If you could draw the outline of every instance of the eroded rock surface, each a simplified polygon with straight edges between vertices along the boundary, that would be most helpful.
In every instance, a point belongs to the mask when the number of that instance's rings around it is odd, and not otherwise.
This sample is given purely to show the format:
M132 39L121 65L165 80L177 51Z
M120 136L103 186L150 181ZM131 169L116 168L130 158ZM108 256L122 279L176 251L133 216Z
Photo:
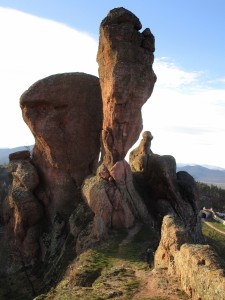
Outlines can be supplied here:
M167 214L171 213L179 217L189 232L189 234L192 238L192 242L202 241L201 226L198 216L198 212L196 204L197 200L197 189L193 178L188 173L184 172L176 173L176 161L172 156L166 155L161 156L153 153L150 148L151 144L152 136L150 132L143 132L143 138L139 146L130 153L130 162L131 168L135 175L136 181L140 188L145 190L145 201L148 208L151 211L157 216L159 220L163 218Z
M215 252L209 245L195 244L192 243L192 239L187 228L185 228L181 221L176 217L172 215L168 215L164 217L161 232L161 238L160 243L155 255L155 268L158 269L160 268L167 269L168 274L173 274L179 277L182 289L189 295L190 299L198 300L200 299L211 300L224 299L225 283L224 269L225 265Z
M154 37L148 28L140 33L141 25L139 20L134 14L123 8L116 8L110 12L102 22L100 28L100 32L99 47L97 57L103 102L103 124L102 133L103 155L103 163L99 168L96 176L86 179L82 191L87 203L95 214L95 224L99 230L99 235L104 235L108 228L128 228L134 225L137 219L149 223L151 222L151 218L144 203L134 187L132 173L129 165L124 159L129 149L137 140L142 129L141 107L151 95L156 78L152 68L154 57Z
M142 26L138 18L131 12L123 8L117 8L110 11L106 18L102 22L100 28L100 35L97 59L99 66L99 74L102 93L104 118L103 120L102 139L104 150L104 164L109 170L116 162L124 159L128 151L137 140L142 129L142 124L141 107L151 95L156 79L155 75L152 68L154 57L153 53L155 49L154 42L154 37L148 28L141 33L140 30Z
M4 222L8 227L8 233L11 238L12 247L23 253L25 259L29 262L36 259L38 255L38 251L40 250L39 240L40 230L40 225L43 215L43 208L41 203L37 198L34 193L35 188L39 185L39 177L36 169L31 160L29 151L21 151L10 155L10 163L9 168L11 172L13 179L12 185L4 205Z
M133 226L136 219L147 223L151 223L151 218L141 198L134 187L132 173L127 162L123 160L115 164L111 172L112 177L108 177L103 165L100 166L97 172L97 176L94 176L85 180L82 190L85 199L89 206L95 214L95 226L100 237L105 236L109 228L119 229L122 228L129 228ZM112 181L107 179L112 178Z
M71 212L76 202L77 189L80 187L84 178L95 171L97 166L100 150L100 136L102 124L102 106L100 86L98 77L82 73L66 73L51 76L43 79L37 82L33 85L21 96L20 103L25 121L31 130L35 138L35 145L33 151L33 160L37 168L41 178L41 187L38 192L38 197L41 199L50 218L53 219L57 212L63 215L68 216Z

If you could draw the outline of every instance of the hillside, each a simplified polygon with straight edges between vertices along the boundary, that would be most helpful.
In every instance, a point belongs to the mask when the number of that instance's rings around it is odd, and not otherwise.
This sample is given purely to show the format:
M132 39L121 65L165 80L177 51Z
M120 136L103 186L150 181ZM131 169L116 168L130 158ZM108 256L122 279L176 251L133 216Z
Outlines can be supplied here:
M192 175L196 181L202 182L204 183L217 185L221 187L224 187L225 185L225 170L221 169L222 170L208 168L198 165L189 165L181 166L178 164L177 168L177 172L180 171L185 171Z

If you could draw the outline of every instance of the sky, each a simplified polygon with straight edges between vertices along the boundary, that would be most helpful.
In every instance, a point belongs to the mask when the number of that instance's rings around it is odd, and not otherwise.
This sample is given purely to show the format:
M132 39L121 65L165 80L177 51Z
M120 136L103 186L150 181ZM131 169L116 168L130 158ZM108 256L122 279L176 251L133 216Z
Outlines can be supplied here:
M100 23L110 10L116 7L124 7L133 12L140 20L143 26L142 31L148 26L154 35L156 43L155 60L153 68L157 76L157 81L152 95L142 109L144 130L150 130L154 138L152 142L152 151L161 155L169 154L174 156L178 163L199 164L205 164L225 168L225 139L225 61L224 57L225 49L224 29L225 25L225 0L219 0L109 0L105 1L95 0L37 0L0 0L0 38L1 42L0 53L0 148L10 148L20 146L27 146L34 143L33 137L23 120L19 103L20 96L31 85L38 80L53 74L67 72L84 72L98 76L98 67L96 61Z

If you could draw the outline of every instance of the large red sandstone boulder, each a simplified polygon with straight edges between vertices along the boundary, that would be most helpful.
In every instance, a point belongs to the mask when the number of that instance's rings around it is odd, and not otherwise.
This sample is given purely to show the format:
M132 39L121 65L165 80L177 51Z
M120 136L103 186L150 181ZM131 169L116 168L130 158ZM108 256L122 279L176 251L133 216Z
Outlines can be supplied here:
M141 34L140 30L142 26L138 18L131 12L123 8L117 8L110 11L106 18L102 22L100 28L100 35L97 59L99 66L99 74L102 93L104 118L103 123L102 138L104 149L104 164L109 170L116 162L124 159L128 151L137 140L142 129L142 124L141 107L151 95L156 79L155 75L152 68L154 57L153 53L155 49L154 44L154 37L149 29L145 29Z
M38 196L43 202L48 214L52 217L58 212L65 215L69 215L76 201L77 191L85 177L94 172L96 169L100 151L100 136L102 125L102 106L100 86L98 77L82 73L66 73L50 76L38 81L29 88L21 97L20 104L25 122L27 123L35 138L35 145L33 151L33 160L39 172L42 181L39 189Z

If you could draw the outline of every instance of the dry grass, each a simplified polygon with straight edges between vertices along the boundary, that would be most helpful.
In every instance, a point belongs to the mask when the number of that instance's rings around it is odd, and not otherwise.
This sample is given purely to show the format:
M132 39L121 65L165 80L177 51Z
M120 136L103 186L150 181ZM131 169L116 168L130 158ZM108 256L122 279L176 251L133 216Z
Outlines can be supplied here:
M219 256L225 260L225 236L219 233L212 228L203 223L202 224L202 230L205 237L206 237L207 243L213 247L219 255Z

